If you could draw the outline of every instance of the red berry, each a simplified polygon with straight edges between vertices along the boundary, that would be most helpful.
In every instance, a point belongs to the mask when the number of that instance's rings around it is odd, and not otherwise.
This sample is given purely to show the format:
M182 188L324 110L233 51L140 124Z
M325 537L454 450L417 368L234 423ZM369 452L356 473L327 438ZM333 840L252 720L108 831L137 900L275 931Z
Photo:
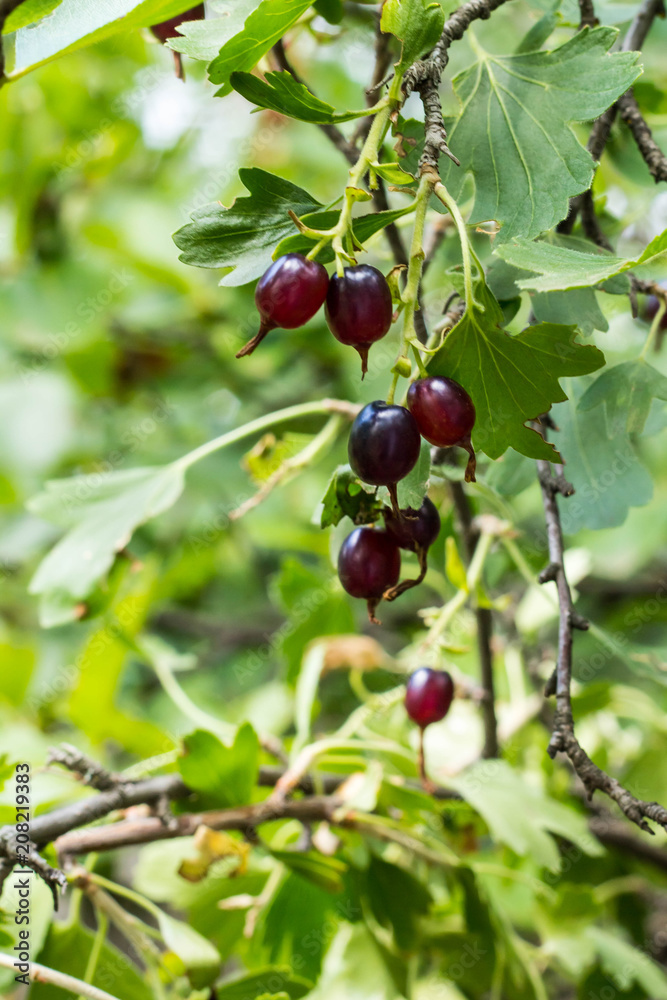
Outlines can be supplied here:
M466 481L475 481L475 456L470 441L470 435L475 422L475 407L469 395L464 388L452 379L440 376L428 376L413 383L408 390L407 399L408 406L415 419L421 435L430 443L439 447L462 446L469 452L470 458L466 472Z
M177 27L186 21L201 20L205 20L205 8L203 2L185 12L180 14L165 21L152 26L150 29L154 36L164 44L170 38L178 37L181 33L177 31Z
M370 620L376 622L374 611L385 590L396 585L400 575L400 553L396 542L384 531L368 527L357 527L345 540L340 550L338 561L338 574L344 588L351 596L367 600Z
M392 299L390 290L384 275L377 269L369 265L360 265L345 269L343 276L334 275L330 281L326 299L325 314L330 330L339 342L356 348L362 360L362 377L366 373L368 352L371 345L386 335L392 323Z
M419 667L409 678L406 686L405 707L410 718L423 729L427 726L444 718L450 707L453 698L454 690L453 680L448 672L436 670L426 667Z
M261 320L259 332L236 354L237 358L251 354L268 332L275 328L292 329L302 326L313 317L325 300L329 280L327 272L321 263L306 259L302 254L290 253L279 257L267 270L259 280L255 293L255 301Z
M386 529L400 547L413 552L419 549L426 550L431 546L438 536L441 524L440 516L436 507L429 498L425 497L418 511L409 509L401 512L402 516L398 517L388 507L383 510Z
M356 417L351 429L348 446L349 463L356 474L367 484L389 486L397 483L411 471L419 458L420 440L418 427L410 412L404 407L379 401L374 401L365 406Z

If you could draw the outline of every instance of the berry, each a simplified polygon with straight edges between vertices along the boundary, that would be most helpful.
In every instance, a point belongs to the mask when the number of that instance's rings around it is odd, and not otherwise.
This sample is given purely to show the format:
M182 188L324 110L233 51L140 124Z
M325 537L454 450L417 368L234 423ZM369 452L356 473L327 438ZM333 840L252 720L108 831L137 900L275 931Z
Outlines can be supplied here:
M374 612L386 589L396 585L400 574L400 551L395 541L384 531L368 527L357 527L344 541L338 557L338 574L344 588L351 596L367 599L369 616L372 622L377 623Z
M390 509L385 508L384 512L385 526L387 531L401 548L411 551L426 550L431 546L439 534L441 523L440 516L436 507L429 498L425 497L418 511L411 510L401 511L401 516L397 517Z
M392 299L390 290L384 275L377 269L369 265L360 265L344 269L343 276L334 275L330 281L326 299L325 314L330 330L340 343L354 347L359 353L362 363L362 379L367 371L368 352L371 345L386 335L392 323Z
M261 320L259 332L236 354L237 358L251 354L268 332L275 328L292 329L302 326L313 317L325 300L329 279L326 269L318 262L309 260L299 253L289 253L278 258L267 270L259 280L255 293L255 301Z
M428 376L413 383L408 390L407 399L408 406L415 419L421 435L430 443L439 447L462 446L469 452L470 457L466 471L466 481L475 481L475 454L470 442L470 435L475 422L475 407L466 390L452 379L440 376Z
M185 12L175 16L163 22L153 25L150 29L153 35L164 45L168 39L180 37L182 33L176 29L186 21L205 20L205 5L201 3ZM177 77L184 81L185 77L181 53L174 51L173 54Z
M455 689L449 672L436 670L426 667L420 667L409 677L406 687L405 705L408 715L422 730L427 726L444 718L450 707Z
M170 38L178 37L181 33L177 31L177 27L186 21L201 20L205 20L205 10L204 3L201 3L187 11L155 25L151 26L150 30L157 39L164 44Z
M379 401L375 401L366 405L357 416L351 428L348 446L349 462L356 475L370 485L392 486L402 479L412 470L419 456L420 446L419 430L411 413L404 407Z

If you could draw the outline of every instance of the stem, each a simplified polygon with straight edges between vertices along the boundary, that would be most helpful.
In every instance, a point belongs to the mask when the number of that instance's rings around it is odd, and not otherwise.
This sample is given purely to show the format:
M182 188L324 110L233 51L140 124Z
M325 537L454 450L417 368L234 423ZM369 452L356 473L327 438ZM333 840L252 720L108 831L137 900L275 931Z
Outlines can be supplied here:
M89 984L92 984L106 936L108 928L108 919L105 913L97 912L98 924L92 948L88 960L84 976L84 981ZM83 1000L82 996L80 993L78 1000Z
M180 685L162 657L152 655L150 650L135 640L134 644L141 655L152 667L163 689L174 705L197 726L214 732L225 740L232 739L237 728L231 724L216 718L197 706L189 697Z
M638 358L643 360L656 339L663 317L667 308L667 298L661 296L658 300L659 303L657 312L653 320L645 342L641 352Z
M437 181L433 190L435 194L447 208L455 222L461 245L463 265L466 308L471 308L473 300L472 260L469 242L464 221L458 206L441 181Z
M141 908L147 911L156 918L162 915L158 906L143 896L128 887L114 882L96 873L87 873L87 878L89 881L113 894L122 896ZM148 926L143 931L151 933L154 929Z
M94 1000L118 1000L118 998L107 992L82 981L74 977L33 962L30 966L28 974L29 978L35 982L49 983L66 992ZM15 958L0 952L0 967L16 971L14 965Z
M350 230L352 209L355 201L355 190L362 181L371 163L377 160L380 147L388 124L391 111L391 106L388 101L376 114L357 161L349 172L349 179L345 189L344 200L338 222L333 231L332 247L336 255L336 265L339 276L343 275L343 267L342 258L349 257L343 246L343 239Z
M174 467L186 470L198 461L223 448L236 443L248 437L261 432L277 424L313 415L337 413L345 415L352 420L360 408L343 400L325 399L318 401L299 404L276 411L250 422L241 427L206 442L172 463Z

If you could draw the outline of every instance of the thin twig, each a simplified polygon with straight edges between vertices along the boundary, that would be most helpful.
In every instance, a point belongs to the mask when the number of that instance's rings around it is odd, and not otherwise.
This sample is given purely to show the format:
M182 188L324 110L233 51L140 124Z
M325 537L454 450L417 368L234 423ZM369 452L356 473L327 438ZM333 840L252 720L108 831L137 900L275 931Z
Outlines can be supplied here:
M667 810L657 803L650 803L636 798L615 779L605 773L586 754L575 735L571 696L573 628L585 629L589 624L575 611L564 567L564 545L557 494L570 495L574 492L560 472L554 475L550 462L538 461L538 475L542 491L548 539L549 564L540 576L540 582L555 581L558 589L559 617L558 655L555 679L556 709L548 752L553 759L558 752L566 753L590 800L595 791L601 791L613 799L629 819L647 832L653 833L647 821L651 820L667 829ZM550 681L545 694L553 693L553 685Z
M99 791L108 791L125 782L120 774L110 772L97 762L88 757L71 744L63 743L59 747L50 749L47 756L47 764L57 764L61 765L78 776L82 783Z
M632 91L627 91L617 102L618 109L622 119L628 126L635 140L637 146L648 168L656 183L667 181L667 157L662 151L653 138L651 130L642 115Z
M598 25L599 21L595 14L594 5L592 0L579 0L580 18L579 30L587 26L592 28Z

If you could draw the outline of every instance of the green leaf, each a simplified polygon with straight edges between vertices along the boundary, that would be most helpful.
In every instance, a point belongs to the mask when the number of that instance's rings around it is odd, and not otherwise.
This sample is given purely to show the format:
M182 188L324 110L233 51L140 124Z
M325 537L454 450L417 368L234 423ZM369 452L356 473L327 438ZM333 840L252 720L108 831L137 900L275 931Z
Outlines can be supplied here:
M189 5L181 0L106 0L102 3L85 0L68 0L55 8L51 14L35 24L30 24L5 37L3 41L6 58L5 74L10 79L14 79L64 54L100 41L117 33L126 34L133 29L161 22L182 12Z
M69 530L42 561L31 581L29 589L32 594L64 594L73 599L84 599L111 567L117 554L124 548L137 527L172 506L181 493L184 485L183 471L177 464L79 476L47 482L45 492L28 501L28 508L32 513Z
M315 988L310 995L309 1000L396 1000L397 991L392 975L385 961L383 953L375 939L363 922L353 924L342 923L331 943L324 960L322 974Z
M33 24L52 12L64 0L24 0L17 8L8 15L3 27L3 34L13 33L28 25Z
M224 0L225 6L221 9L222 0L218 0L214 13L221 16L208 17L204 20L184 22L179 29L179 35L166 41L166 45L173 50L208 63L217 56L220 50L228 41L241 32L248 16L258 5L257 0Z
M560 871L560 852L549 833L564 837L590 856L600 856L605 850L590 835L585 817L568 806L554 800L524 781L521 776L504 761L497 760L492 762L479 762L468 769L464 774L449 781L485 820L496 840L505 844L520 856L531 856L537 863L554 871Z
M319 124L344 122L369 115L368 109L338 113L333 106L319 99L309 91L305 84L298 82L287 70L278 72L266 72L264 81L251 73L235 72L230 75L230 85L247 100L261 108L269 109L301 121Z
M420 447L420 452L417 462L409 474L397 484L397 493L399 508L404 509L411 508L418 511L428 490L431 467L431 447L423 438ZM389 494L386 487L380 487L377 491L377 496L382 499L389 500Z
M452 585L458 589L469 592L466 569L459 554L455 539L453 535L449 535L446 539L445 544L445 572Z
M579 384L565 382L569 400L554 407L553 418L559 429L557 440L566 462L565 474L575 488L575 495L568 498L558 497L564 533L573 534L585 527L593 530L618 526L625 521L630 507L642 506L650 501L653 491L651 475L638 458L627 431L623 430L621 421L616 419L614 433L610 430L604 406L597 406L580 412L578 402L588 386L588 381Z
M413 206L409 205L404 208L370 213L354 218L352 224L355 239L361 246L376 233L413 210ZM286 253L293 252L300 252L306 254L316 243L315 239L300 233L296 233L282 240L275 250L273 255L274 259ZM337 211L323 211L301 217L303 221L312 228L321 229L327 229L333 227L340 217ZM317 259L324 264L334 260L335 256L329 244L318 253Z
M207 804L204 808L223 808L246 804L250 801L253 789L256 783L259 766L259 740L252 726L247 722L239 727L231 747L227 747L212 733L202 730L197 730L183 739L183 751L178 760L179 771L186 785L204 796Z
M272 850L271 854L277 860L281 862L295 874L328 892L336 894L342 892L344 887L343 876L348 871L348 866L342 861L333 857L328 857L313 851L311 852Z
M429 0L386 0L382 7L381 30L392 34L402 42L401 58L396 66L398 75L402 75L412 63L436 44L443 30L445 15L440 3Z
M469 171L475 178L475 200L470 224L494 220L502 226L496 244L520 235L527 238L550 229L567 214L569 198L589 188L593 175L594 161L576 137L569 123L596 118L633 83L640 71L637 52L607 54L618 32L601 26L592 30L585 28L554 51L497 57L478 49L479 61L454 78L454 88L462 106L461 114L449 131L449 147L462 163L460 169L447 159L442 168L442 180L454 198L460 198Z
M557 453L537 432L525 426L526 422L549 410L553 403L564 400L566 396L559 383L560 377L586 374L602 366L605 358L596 347L579 345L576 341L576 328L545 323L529 327L514 337L501 330L502 314L497 302L483 282L476 287L475 301L445 339L445 343L428 365L429 374L439 374L453 378L466 388L476 406L476 421L472 437L474 447L497 459L510 446L529 457L557 461Z
M223 96L231 91L229 79L232 72L252 70L271 47L295 24L310 5L311 0L292 0L288 3L283 0L262 0L246 19L243 29L224 44L218 55L210 64L208 68L209 77L212 83L222 85L215 95Z
M603 253L587 253L556 244L517 237L511 242L498 247L495 252L505 261L520 269L533 272L532 276L524 278L517 282L519 288L545 292L562 289L581 288L598 284L636 267L650 263L667 252L667 229L651 241L642 254L635 258L622 258Z
M600 406L604 407L610 439L623 434L642 433L654 399L667 400L667 378L640 358L605 369L589 387L579 401L578 411L586 412Z
M403 169L399 163L389 161L381 163L376 161L371 164L372 169L381 177L389 183L396 185L404 185L414 183L415 177Z
M360 485L358 480L348 465L342 465L337 468L330 481L322 501L320 524L324 528L337 525L345 515L356 524L360 525L374 523L379 517L384 505L375 495L367 493Z
M584 931L585 936L595 944L603 971L610 977L607 982L612 981L618 989L625 992L635 983L646 991L646 995L654 1000L667 1000L667 978L662 968L646 954L625 941L617 934L612 934L606 929L595 926L589 926Z
M54 923L51 927L41 952L35 953L35 957L41 964L80 979L85 977L87 965L95 940L94 935L79 924L71 925ZM124 954L112 944L105 941L101 948L93 976L90 981L91 985L108 991L116 984L115 994L127 1000L152 1000L153 993L140 969ZM30 995L35 1000L63 1000L67 995L63 990L48 983L36 983L31 986Z
M315 0L313 6L319 15L323 17L331 24L338 24L342 21L344 14L344 10L342 0Z
M180 959L193 986L199 988L209 985L217 978L220 968L220 954L212 943L187 924L172 917L157 907L155 913L164 942L168 949Z
M289 967L279 966L269 966L262 969L256 970L247 975L229 982L224 982L216 987L216 1000L255 1000L267 994L286 993L291 1000L298 1000L312 990L312 983L293 974Z
M239 177L251 195L237 198L229 209L216 202L205 206L193 213L191 221L174 234L173 240L181 251L180 260L185 263L208 268L229 268L231 272L223 277L220 285L242 285L260 276L271 263L273 250L277 243L294 232L294 224L288 214L289 208L301 217L322 206L303 189L259 168L244 168L239 171Z
M428 914L432 901L428 888L412 874L398 865L392 864L373 855L367 873L367 888L370 904L376 920L383 926L392 928L397 947L403 950L411 950L417 945L419 919Z
M600 308L595 290L591 287L557 292L536 293L532 297L532 307L537 319L541 321L566 325L578 326L583 333L590 335L596 330L606 332L610 326Z

